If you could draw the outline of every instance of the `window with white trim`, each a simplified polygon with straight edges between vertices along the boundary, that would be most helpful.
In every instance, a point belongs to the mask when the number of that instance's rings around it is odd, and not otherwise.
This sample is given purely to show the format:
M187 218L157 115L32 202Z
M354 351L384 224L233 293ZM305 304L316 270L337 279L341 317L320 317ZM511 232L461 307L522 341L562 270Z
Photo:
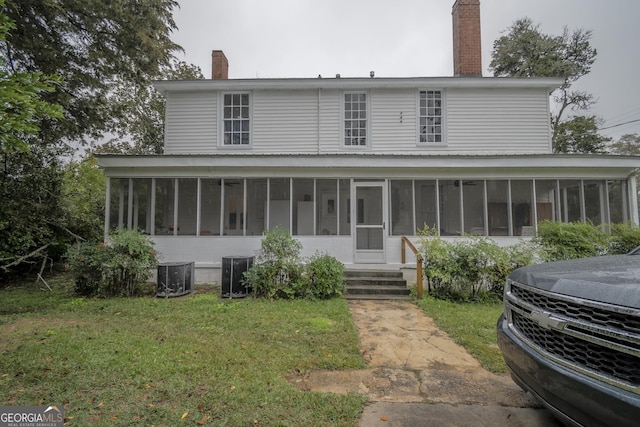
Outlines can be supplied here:
M443 98L442 91L438 90L425 90L420 92L419 107L419 142L423 144L436 143L443 143Z
M368 125L367 112L367 93L344 93L344 146L367 146Z
M250 145L250 97L248 93L232 93L230 94L224 94L223 101L223 146Z

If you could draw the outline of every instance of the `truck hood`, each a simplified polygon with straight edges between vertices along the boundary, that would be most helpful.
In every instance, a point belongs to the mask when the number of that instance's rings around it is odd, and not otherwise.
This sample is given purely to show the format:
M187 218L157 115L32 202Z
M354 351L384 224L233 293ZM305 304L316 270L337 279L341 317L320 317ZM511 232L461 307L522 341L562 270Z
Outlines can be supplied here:
M593 301L602 302L636 309L640 309L640 254L630 255L605 256L547 263L515 269L509 277L510 280L552 292Z

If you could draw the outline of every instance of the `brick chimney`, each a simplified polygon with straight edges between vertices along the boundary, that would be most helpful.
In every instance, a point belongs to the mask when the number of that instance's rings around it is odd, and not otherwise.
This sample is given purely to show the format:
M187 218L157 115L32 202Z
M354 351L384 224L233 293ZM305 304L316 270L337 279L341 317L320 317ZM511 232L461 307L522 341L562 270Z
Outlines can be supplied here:
M479 0L456 0L452 8L453 30L453 53L454 75L464 77L482 77L482 72L481 30L480 23L480 4Z
M212 79L228 79L228 61L223 51L219 50L212 50Z

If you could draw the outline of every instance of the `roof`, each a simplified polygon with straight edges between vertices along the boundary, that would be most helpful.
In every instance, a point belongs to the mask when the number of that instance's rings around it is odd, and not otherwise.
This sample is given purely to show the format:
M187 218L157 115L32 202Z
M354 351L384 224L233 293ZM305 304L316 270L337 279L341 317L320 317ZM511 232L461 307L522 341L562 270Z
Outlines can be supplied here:
M549 179L561 178L566 179L571 178L618 179L640 174L640 156L629 156L582 154L483 155L438 155L424 156L352 153L346 154L296 154L286 155L225 153L210 155L134 155L97 154L98 164L105 169L110 176L140 176L159 173L163 176L220 176L226 174L246 176L264 174L271 176L301 176L305 175L354 177L370 175L380 177L425 177L489 178L510 177Z
M564 81L560 78L524 78L502 77L420 77L398 78L320 78L255 79L228 79L212 80L208 79L196 80L162 80L154 81L154 86L162 93L173 91L187 92L191 91L242 90L332 90L401 89L428 88L486 88L490 89L507 88L534 89L545 89L550 92L559 87Z

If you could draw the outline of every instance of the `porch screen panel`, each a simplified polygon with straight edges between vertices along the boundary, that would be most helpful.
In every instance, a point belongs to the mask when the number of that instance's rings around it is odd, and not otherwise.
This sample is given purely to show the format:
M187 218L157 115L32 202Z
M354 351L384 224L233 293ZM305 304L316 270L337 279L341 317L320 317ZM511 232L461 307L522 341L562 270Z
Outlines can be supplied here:
M313 235L315 226L314 221L314 179L293 179L293 204L292 208L293 212L293 235Z
M290 232L290 180L287 178L279 178L275 179L271 179L269 184L270 188L269 213L269 229L272 230L276 227L281 227Z
M317 217L316 232L317 235L337 235L338 229L337 225L338 213L338 204L337 189L338 181L335 179L318 179L316 182L317 201L316 206L316 219Z
M558 217L558 208L557 203L558 199L557 180L536 180L535 183L536 198L537 218L538 223L547 220L552 221L556 221Z
M151 216L151 184L152 180L149 178L140 178L136 179L133 179L133 189L134 193L133 202L133 210L132 227L146 234L150 234L152 225Z
M416 229L419 230L427 226L431 228L437 228L437 211L438 203L436 199L436 180L417 180L415 183L415 198L416 210L415 214L416 222Z
M533 201L533 180L512 180L511 185L512 211L513 232L515 236L530 236L534 234L533 213L532 209Z
M156 235L174 235L174 206L175 180L172 178L156 178L156 184L155 207L155 219L154 221L155 227L154 231Z
M110 203L109 222L111 230L126 228L128 213L129 178L110 178L111 180Z
M581 184L579 180L560 180L560 192L561 198L560 202L561 214L561 220L564 222L571 222L582 221L580 188Z
M439 180L439 192L440 198L439 202L440 216L440 235L460 235L462 231L461 217L460 180Z
M505 236L509 235L509 201L508 194L509 188L508 181L504 180L486 180L487 197L488 229L490 236ZM466 208L466 200L465 205Z
M224 218L223 216L224 225L223 234L234 236L243 235L245 217L244 204L244 179L223 179L224 209Z
M604 208L606 207L604 196L605 194L603 181L584 181L585 213L585 219L595 225L599 225L605 222Z
M466 234L479 235L485 235L484 193L484 180L461 180L463 194L464 218L464 231Z
M389 201L391 217L391 235L415 235L415 230L413 214L414 210L413 203L413 186L411 180L394 180L390 182L390 196Z
M267 197L267 179L247 179L247 235L262 235L265 228L266 215Z
M338 179L339 193L339 215L338 219L339 229L339 235L351 235L351 229L350 206L349 202L350 200L350 180L346 179Z
M201 179L201 210L200 214L201 218L200 231L200 236L216 235L220 235L220 220L222 185L222 179Z
M196 235L197 225L197 178L180 178L178 181L178 215L177 222L178 224L177 235Z
M629 213L627 199L627 189L625 181L617 180L613 180L607 182L608 188L609 207L610 223L623 223L628 221Z

